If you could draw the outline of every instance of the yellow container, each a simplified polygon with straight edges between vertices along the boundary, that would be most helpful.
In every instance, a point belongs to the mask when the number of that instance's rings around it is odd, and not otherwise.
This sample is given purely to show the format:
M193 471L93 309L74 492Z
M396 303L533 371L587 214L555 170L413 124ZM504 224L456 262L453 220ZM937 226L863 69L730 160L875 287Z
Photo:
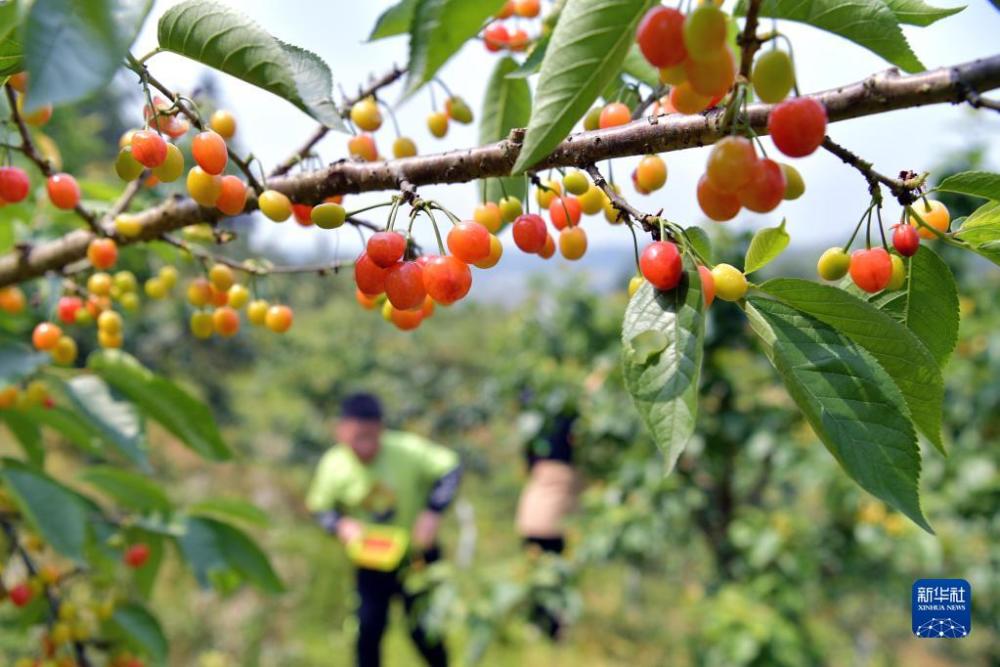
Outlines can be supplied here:
M383 571L391 571L396 569L399 565L408 548L408 533L404 529L392 526L376 525L366 525L361 537L347 545L347 552L350 559L359 567Z

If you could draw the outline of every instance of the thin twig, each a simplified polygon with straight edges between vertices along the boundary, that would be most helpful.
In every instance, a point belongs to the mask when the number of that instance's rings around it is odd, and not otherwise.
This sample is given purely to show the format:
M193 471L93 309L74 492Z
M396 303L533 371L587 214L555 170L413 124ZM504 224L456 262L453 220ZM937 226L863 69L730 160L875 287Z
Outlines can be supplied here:
M873 196L878 196L879 185L885 185L902 206L909 206L916 199L921 187L926 183L926 175L910 177L903 179L889 177L875 170L872 163L865 160L848 149L836 143L828 137L825 137L821 147L839 158L845 163L859 171L869 184L869 189Z
M762 43L757 34L758 18L762 0L750 0L745 17L744 29L738 40L742 50L741 55L739 77L745 81L749 79L752 62L755 53Z

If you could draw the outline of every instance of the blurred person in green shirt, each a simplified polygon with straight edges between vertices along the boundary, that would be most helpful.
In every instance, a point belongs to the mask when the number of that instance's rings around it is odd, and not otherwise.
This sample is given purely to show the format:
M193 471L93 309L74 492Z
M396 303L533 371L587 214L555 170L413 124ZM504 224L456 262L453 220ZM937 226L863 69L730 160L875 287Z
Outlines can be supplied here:
M407 561L430 563L440 558L437 536L442 514L453 501L459 485L462 471L457 453L413 434L384 429L382 409L378 399L368 394L354 394L344 399L335 429L336 444L325 453L319 463L305 503L324 530L340 539L349 551L360 543L370 526L397 527L397 533L408 534L408 548L401 565L391 565L389 569L376 569L359 565L357 569L357 589L360 601L357 613L359 624L356 663L359 667L377 667L381 665L380 646L387 622L389 603L393 597L400 596L410 619L411 636L417 648L431 667L447 666L447 656L443 642L428 636L412 615L420 596L407 594L402 585L402 573Z

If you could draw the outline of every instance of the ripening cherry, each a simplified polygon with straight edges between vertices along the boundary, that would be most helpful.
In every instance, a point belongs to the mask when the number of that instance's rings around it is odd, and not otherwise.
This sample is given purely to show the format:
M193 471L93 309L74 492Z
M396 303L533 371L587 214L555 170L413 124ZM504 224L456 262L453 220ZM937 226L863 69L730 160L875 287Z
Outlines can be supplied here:
M449 120L447 114L442 112L433 112L427 116L427 126L432 135L437 138L443 138L447 133Z
M580 195L586 192L591 185L586 175L581 170L572 170L563 177L563 185L567 193L575 195Z
M683 61L673 66L660 68L658 72L658 77L661 83L672 86L676 86L687 81L687 76ZM670 101L668 96L660 99L659 103L662 108L664 100ZM668 109L663 109L662 113L672 113Z
M307 227L312 225L312 209L313 207L307 204L293 203L292 206L293 214L296 221L300 226Z
M603 191L594 184L589 184L587 191L581 194L578 198L582 212L587 215L594 215L601 211L607 198Z
M195 135L191 144L192 156L199 166L207 173L217 175L223 172L228 162L228 151L225 141L221 135L214 131L208 130Z
M215 328L212 313L205 311L197 311L192 314L189 323L189 328L191 332L196 338L203 339L209 339L214 333Z
M560 183L554 180L544 180L536 190L536 200L540 208L544 209L548 209L554 199L562 194L562 189Z
M222 177L216 174L210 174L206 172L199 166L194 166L188 173L186 180L187 191L193 200L201 206L208 208L215 207L222 190Z
M650 191L645 188L641 185L637 179L637 173L634 169L631 174L631 178L634 188L638 194L643 195L649 195Z
M467 264L453 256L436 256L427 260L423 268L423 275L426 291L436 302L445 305L453 303L464 297L471 287L472 279L471 272Z
M612 127L624 125L631 121L631 112L628 106L620 102L614 102L606 105L601 112L599 122L600 129L604 129Z
M240 319L238 313L233 307L227 305L216 308L212 314L214 332L224 338L232 337L238 333L240 326Z
M731 88L735 80L736 72L735 58L731 49L727 46L717 52L714 57L699 60L689 59L684 62L685 71L687 82L695 92L708 97L722 96Z
M667 179L667 166L663 159L657 155L648 155L642 158L635 171L635 181L637 185L648 192L652 192L662 188Z
M97 322L97 326L99 331L112 335L120 334L123 329L123 321L121 315L117 312L113 310L105 310L98 315Z
M87 290L93 297L101 297L109 295L113 284L112 276L105 272L96 272L87 279ZM92 304L92 302L88 302L88 309Z
M16 315L22 312L26 305L26 298L23 291L18 286L7 286L0 289L0 310L8 314Z
M237 310L246 305L249 300L250 292L248 288L240 284L232 284L227 292L228 297L227 301L227 305Z
M134 180L140 176L144 170L144 166L133 157L131 146L126 146L119 151L116 158L115 165L116 174L124 181L130 181Z
M637 41L640 50L650 64L658 68L670 67L682 63L687 56L684 40L684 15L676 9L658 5L648 10L637 28Z
M276 222L285 222L292 214L292 204L289 198L283 193L273 190L264 190L258 197L258 206L261 212L269 219Z
M59 339L54 347L50 350L50 354L54 362L60 365L67 366L74 363L78 355L78 348L76 343L73 338L63 335Z
M893 227L892 242L895 249L899 254L905 257L910 257L916 254L919 249L920 239L917 229L910 225L902 224L898 224Z
M137 569L143 566L149 559L151 552L149 546L143 543L137 543L129 547L125 552L123 556L123 561L129 568Z
M536 214L524 214L516 218L512 227L512 233L514 241L518 248L527 253L534 254L540 252L545 245L548 234L544 220Z
M892 262L889 254L884 248L878 247L877 248L856 250L851 254L849 271L853 282L861 289L870 293L878 292L887 286L892 276Z
M602 111L602 107L592 107L585 115L583 119L583 126L585 131L592 131L600 128L600 115Z
M232 269L228 265L220 263L216 263L209 269L208 278L210 283L216 290L225 291L229 289L235 282L235 277Z
M515 9L514 4L514 0L507 0L498 12L494 17L494 18L502 20L511 17L514 13Z
M389 269L380 266L373 261L371 256L367 252L362 252L356 260L354 267L354 275L357 288L369 296L376 296L385 292L385 281ZM397 262L394 262L388 266L391 266Z
M247 317L249 322L255 326L264 326L266 323L266 315L270 305L266 300L260 299L256 299L248 304L247 309Z
M8 166L0 167L0 199L7 203L16 203L22 201L28 194L30 187L30 181L25 171L19 167Z
M311 220L318 228L329 230L338 228L342 226L346 220L346 211L340 204L331 202L325 202L311 208Z
M77 311L83 306L83 302L81 298L76 296L63 296L58 300L56 309L58 319L65 324L75 324Z
M496 52L506 47L509 42L509 35L505 26L498 23L492 23L486 27L483 33L483 38L486 49L492 52Z
M703 265L698 265L698 270L701 283L701 289L703 297L704 307L708 308L714 300L716 291L715 286L715 279L713 273L708 268Z
M32 600L34 593L32 587L28 582L19 582L7 591L9 597L12 603L17 607L24 607Z
M719 222L725 222L735 217L741 209L740 201L737 195L720 191L711 182L706 174L701 177L698 183L696 194L699 205L704 214L712 220Z
M221 183L220 192L215 204L219 211L228 216L236 216L243 212L246 204L247 192L247 187L240 178L234 175L226 175L221 178Z
M585 254L587 247L587 237L585 232L580 226L571 226L562 229L559 236L559 249L563 257L568 260L574 261L579 259Z
M167 142L156 132L149 130L140 130L133 133L130 144L133 158L144 166L151 169L157 167L167 158Z
M671 90L669 98L670 103L680 114L695 114L709 108L712 98L709 96L702 95L693 89L687 81L674 86Z
M394 231L382 231L374 234L370 237L366 245L366 253L371 262L376 266L384 269L389 267L402 259L407 246L407 239L401 234ZM374 292L366 292L371 294Z
M490 232L485 226L473 221L465 221L454 225L447 235L447 246L453 256L468 264L473 264L488 257L490 252Z
M80 188L75 178L69 174L59 173L49 177L46 184L48 195L53 205L60 209L66 210L70 210L76 207L80 200L81 193Z
M950 227L950 213L947 208L942 202L935 200L924 200L913 205L909 218L909 223L916 228L920 237L926 239L936 239L937 235L931 229L927 229L920 225L917 216L927 225L943 233L947 232Z
M417 148L415 142L411 139L407 137L399 137L394 140L392 147L393 156L398 159L409 157L417 156Z
M200 308L209 304L212 300L213 292L211 283L206 278L196 278L189 283L186 294L189 303L196 308Z
M789 53L775 49L764 52L758 56L754 65L751 78L755 93L762 102L774 104L785 99L793 87L795 78L793 65Z
M543 259L548 260L555 254L556 248L556 244L551 234L546 233L544 244L537 254Z
M775 209L782 200L786 186L784 173L779 164L770 159L764 158L754 163L749 181L736 193L742 206L757 213L766 213Z
M779 163L784 173L786 181L786 186L784 196L784 200L796 200L804 194L805 188L804 181L799 171L791 165L784 163Z
M35 326L32 335L32 342L35 348L41 351L47 351L53 349L62 335L62 330L55 324L48 322L42 322Z
M549 217L556 229L561 230L568 226L571 227L578 225L582 214L582 208L578 200L575 197L565 196L554 198L551 202L549 208Z
M99 270L105 270L114 266L117 260L118 254L117 245L113 239L107 238L98 238L91 241L88 246L87 253L88 260L93 267Z
M423 283L423 270L418 262L408 261L397 263L388 269L385 279L385 293L390 303L396 308L402 310L408 310L421 307L426 296L426 290Z
M265 321L265 326L271 331L279 334L287 332L293 324L293 310L287 305L276 304L269 307L266 314Z
M368 97L355 103L350 110L350 117L352 122L361 130L367 132L373 132L379 129L382 124L382 117L377 104L372 97Z
M890 279L886 287L887 290L897 290L901 288L905 282L907 273L905 264L902 258L896 255L890 255L892 266Z
M711 58L725 46L728 29L728 20L726 14L718 7L713 4L701 4L686 16L683 26L683 35L684 43L689 59L702 59Z
M356 302L367 310L373 310L378 304L378 297L371 296L367 295L359 289L356 288L355 293Z
M370 134L366 133L362 133L352 137L348 141L348 151L351 156L368 162L373 162L378 160L378 153L374 137Z
M518 28L509 34L508 47L511 51L518 52L526 51L531 42L531 38L525 30Z
M228 140L234 136L236 129L236 120L233 114L226 110L219 109L212 114L209 121L210 128L224 139Z
M461 124L470 124L473 120L473 112L464 99L458 96L450 96L445 101L444 106L447 117Z
M35 127L40 127L46 124L51 118L53 111L53 106L50 104L43 105L32 112L24 112L24 96L19 96L17 102L17 108L26 124Z
M713 188L724 193L734 193L746 184L751 178L752 170L757 158L752 142L745 137L732 135L726 137L716 142L711 151L708 158L705 175Z
M416 329L422 322L424 316L422 310L401 310L390 305L388 320L392 323L399 329L403 331L408 331Z
M655 241L645 248L640 255L639 264L640 271L645 279L660 291L667 291L676 287L679 283L683 274L683 268L681 256L675 244L668 241Z
M711 271L714 283L715 295L720 299L727 301L734 302L743 298L748 290L748 283L743 272L729 264L722 263L716 265Z
M518 16L528 18L533 18L538 16L540 12L540 0L514 0L514 11Z
M166 157L162 163L152 170L152 174L162 182L168 183L176 181L183 173L185 164L183 155L180 149L176 146L172 144L167 144L167 153Z
M473 219L484 227L491 233L495 233L499 231L504 221L501 209L495 202L486 202L475 207L473 213Z
M495 235L491 234L490 237L490 254L485 258L475 263L474 266L481 269L487 269L491 268L497 264L502 256L503 252L503 245Z
M26 93L28 82L28 74L25 70L11 75L7 82L8 84L18 92L22 94Z
M810 97L798 97L780 103L771 111L768 121L768 131L776 147L783 153L791 157L805 157L814 152L823 143L827 121L826 110L820 102Z

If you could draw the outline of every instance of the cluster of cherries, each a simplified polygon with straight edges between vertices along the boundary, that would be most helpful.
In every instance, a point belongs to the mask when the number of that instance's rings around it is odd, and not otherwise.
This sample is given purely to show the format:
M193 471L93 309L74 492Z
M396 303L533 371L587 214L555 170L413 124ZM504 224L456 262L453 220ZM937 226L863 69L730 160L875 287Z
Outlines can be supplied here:
M350 113L351 122L360 131L348 140L348 151L351 156L362 161L374 162L381 159L373 133L383 126L383 118L378 103L372 96L356 102L352 107ZM428 116L426 122L429 132L436 138L445 138L451 121L469 125L474 119L473 112L465 100L459 96L449 95L444 102L444 111L434 109ZM417 152L416 143L410 138L399 134L392 144L392 156L397 159L415 156Z
M482 38L486 49L491 52L506 50L514 52L525 52L532 42L531 36L522 28L516 27L510 29L502 21L514 17L529 19L537 18L541 12L541 0L508 0L494 18L497 19L484 28Z

